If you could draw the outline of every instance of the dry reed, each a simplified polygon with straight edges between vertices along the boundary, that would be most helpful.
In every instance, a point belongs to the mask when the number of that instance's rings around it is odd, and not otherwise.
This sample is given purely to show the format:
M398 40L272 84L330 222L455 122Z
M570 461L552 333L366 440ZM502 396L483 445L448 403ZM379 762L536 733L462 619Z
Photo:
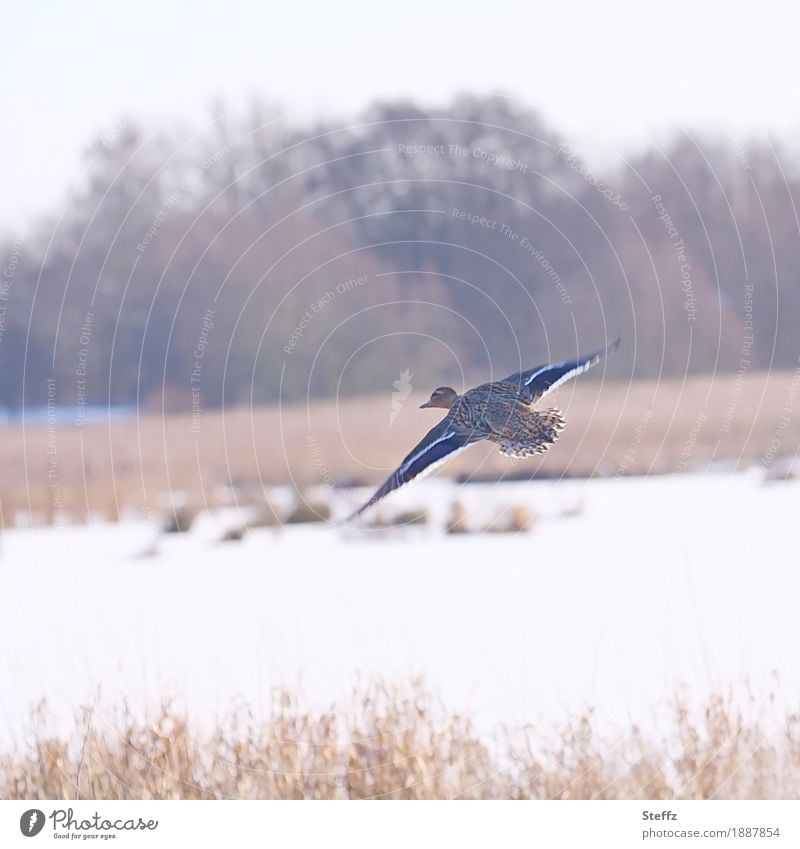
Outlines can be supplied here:
M464 715L443 715L433 698L418 684L403 689L381 683L354 691L350 711L305 712L289 694L277 694L269 720L259 722L248 710L239 710L213 728L203 730L168 703L150 719L138 719L125 710L112 725L89 709L79 718L70 740L42 733L40 711L35 712L29 743L0 757L0 797L15 799L208 799L212 798L329 799L410 799L481 798L543 799L800 798L800 715L781 716L779 732L766 734L763 718L747 718L730 698L712 697L698 720L682 705L675 705L669 732L658 738L645 737L635 726L614 742L599 741L590 712L553 734L543 735L529 728L513 732L502 730L486 739Z

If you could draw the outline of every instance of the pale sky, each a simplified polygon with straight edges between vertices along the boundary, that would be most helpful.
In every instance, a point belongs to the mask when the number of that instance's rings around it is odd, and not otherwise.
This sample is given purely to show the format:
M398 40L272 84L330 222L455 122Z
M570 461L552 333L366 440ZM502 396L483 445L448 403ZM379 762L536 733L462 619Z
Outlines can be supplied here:
M792 0L748 2L713 0L586 0L508 0L504 3L469 0L334 2L143 0L127 4L105 0L55 0L49 3L0 0L3 43L0 53L0 154L3 164L0 227L12 231L37 212L56 210L80 177L83 164L80 153L92 138L128 115L151 127L204 120L215 96L241 107L255 92L287 113L299 111L348 118L375 97L411 96L429 104L444 103L456 90L503 91L535 107L592 162L602 165L652 140L663 143L671 129L682 128L740 138L767 133L799 144L800 5Z

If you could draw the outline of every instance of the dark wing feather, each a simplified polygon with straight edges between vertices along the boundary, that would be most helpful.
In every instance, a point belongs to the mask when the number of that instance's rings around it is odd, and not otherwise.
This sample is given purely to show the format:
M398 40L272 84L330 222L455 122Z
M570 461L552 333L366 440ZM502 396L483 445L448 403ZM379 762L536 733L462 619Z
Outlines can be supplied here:
M426 435L403 460L399 466L366 503L351 515L348 520L352 520L392 492L415 478L430 472L457 452L482 439L485 435L463 430L454 425L450 416L447 416L426 434Z
M518 384L523 388L527 403L533 403L548 392L553 390L568 380L586 371L598 363L608 355L619 347L619 338L604 349L576 359L553 364L541 365L529 370L511 375L505 381Z

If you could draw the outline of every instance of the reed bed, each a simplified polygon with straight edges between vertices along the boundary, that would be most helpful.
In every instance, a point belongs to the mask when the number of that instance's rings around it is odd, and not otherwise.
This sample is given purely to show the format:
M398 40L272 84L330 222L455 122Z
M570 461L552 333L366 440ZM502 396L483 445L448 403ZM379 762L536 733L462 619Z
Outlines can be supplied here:
M11 799L460 799L733 799L800 798L800 715L791 714L766 721L752 699L746 715L730 697L713 696L701 712L676 702L666 734L648 737L633 727L613 741L598 738L590 711L549 735L533 728L501 729L487 738L478 733L468 716L444 712L423 686L398 687L383 683L354 690L350 704L318 713L302 709L296 698L286 693L276 694L269 720L259 722L248 709L238 709L213 727L192 722L169 702L149 718L136 718L126 709L100 721L96 709L82 712L68 738L44 733L41 707L33 712L28 742L0 756L0 796Z

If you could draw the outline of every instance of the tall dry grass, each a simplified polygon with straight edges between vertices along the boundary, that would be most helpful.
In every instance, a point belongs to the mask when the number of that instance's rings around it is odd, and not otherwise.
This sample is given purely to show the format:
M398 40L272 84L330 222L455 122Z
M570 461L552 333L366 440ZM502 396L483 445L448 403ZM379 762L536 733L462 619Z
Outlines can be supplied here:
M562 728L558 734L544 735L531 728L500 731L488 739L478 733L469 718L457 714L443 715L424 688L378 684L355 691L348 711L305 712L291 695L278 694L269 721L259 723L250 712L241 709L209 731L193 724L169 704L147 720L124 713L112 728L89 709L79 718L70 739L45 735L35 717L28 743L0 757L0 796L15 799L198 799L221 798L252 799L411 799L478 798L545 799L800 798L800 715L781 717L782 730L766 735L763 720L746 717L730 698L712 697L698 721L684 705L676 704L668 731L662 737L646 737L635 726L615 741L599 740L590 712Z

